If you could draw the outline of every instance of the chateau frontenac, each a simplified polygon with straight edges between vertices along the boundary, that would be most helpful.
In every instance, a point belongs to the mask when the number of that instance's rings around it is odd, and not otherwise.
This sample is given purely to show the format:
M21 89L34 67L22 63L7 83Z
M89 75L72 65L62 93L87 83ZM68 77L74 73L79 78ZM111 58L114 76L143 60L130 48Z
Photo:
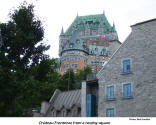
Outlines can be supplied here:
M59 38L59 53L61 64L59 71L62 74L71 68L73 69L76 74L78 70L84 69L83 68L89 65L92 69L92 73L97 73L102 67L102 66L109 58L119 47L121 43L119 41L117 33L115 27L114 22L111 26L107 19L104 13L102 14L95 15L81 16L77 16L73 22L65 32L64 33L63 27Z

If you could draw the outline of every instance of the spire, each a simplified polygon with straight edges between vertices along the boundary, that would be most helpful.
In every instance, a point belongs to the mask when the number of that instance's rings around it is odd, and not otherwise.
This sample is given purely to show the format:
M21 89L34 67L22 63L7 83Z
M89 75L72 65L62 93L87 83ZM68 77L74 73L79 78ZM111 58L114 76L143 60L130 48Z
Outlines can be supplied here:
M59 35L64 35L63 25L62 27L61 34Z
M78 11L77 13L77 18L78 16Z
M115 25L113 20L113 24L112 31L116 31Z
M105 11L103 9L103 15L105 15Z

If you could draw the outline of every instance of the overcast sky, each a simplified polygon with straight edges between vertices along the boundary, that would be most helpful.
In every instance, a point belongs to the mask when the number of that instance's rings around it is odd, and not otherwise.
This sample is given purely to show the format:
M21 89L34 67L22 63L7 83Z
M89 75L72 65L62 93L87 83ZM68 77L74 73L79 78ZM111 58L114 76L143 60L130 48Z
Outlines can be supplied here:
M48 41L46 42L52 46L48 52L51 58L52 57L58 57L59 37L61 31L62 25L64 29L65 32L68 27L73 21L77 15L81 16L97 14L102 14L103 12L104 11L107 18L111 25L112 25L114 21L119 38L120 41L123 42L129 34L131 31L130 25L132 25L139 22L151 19L156 18L156 0L24 0L29 3L33 1L36 5L35 10L36 15L40 17L43 22L45 29L45 41ZM8 14L12 8L15 8L21 4L23 0L0 0L0 23L5 23L8 19Z

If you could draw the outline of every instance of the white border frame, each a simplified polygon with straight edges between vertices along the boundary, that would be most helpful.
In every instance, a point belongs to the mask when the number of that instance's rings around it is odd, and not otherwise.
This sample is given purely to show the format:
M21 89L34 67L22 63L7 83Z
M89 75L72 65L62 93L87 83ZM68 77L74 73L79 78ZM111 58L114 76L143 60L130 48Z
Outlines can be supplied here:
M105 97L107 101L107 87L114 86L114 100L116 98L115 94L116 96L116 85L114 84L107 84L109 85L105 85Z
M123 99L127 99L129 98L124 98L123 95L124 89L123 88L124 84L129 84L130 83L131 85L131 97L133 97L133 82L132 82L126 82L122 83L122 95L121 95Z

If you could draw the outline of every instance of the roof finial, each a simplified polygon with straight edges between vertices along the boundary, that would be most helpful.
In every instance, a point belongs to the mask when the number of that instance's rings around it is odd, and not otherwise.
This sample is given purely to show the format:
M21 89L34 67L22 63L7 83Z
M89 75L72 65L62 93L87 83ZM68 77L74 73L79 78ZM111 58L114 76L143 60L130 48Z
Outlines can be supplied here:
M113 22L113 28L112 26L114 32L115 30L116 32L114 20Z
M105 16L105 11L103 9L103 13Z
M78 16L78 11L77 13L77 18Z
M63 25L62 27L61 34L59 35L64 35Z

